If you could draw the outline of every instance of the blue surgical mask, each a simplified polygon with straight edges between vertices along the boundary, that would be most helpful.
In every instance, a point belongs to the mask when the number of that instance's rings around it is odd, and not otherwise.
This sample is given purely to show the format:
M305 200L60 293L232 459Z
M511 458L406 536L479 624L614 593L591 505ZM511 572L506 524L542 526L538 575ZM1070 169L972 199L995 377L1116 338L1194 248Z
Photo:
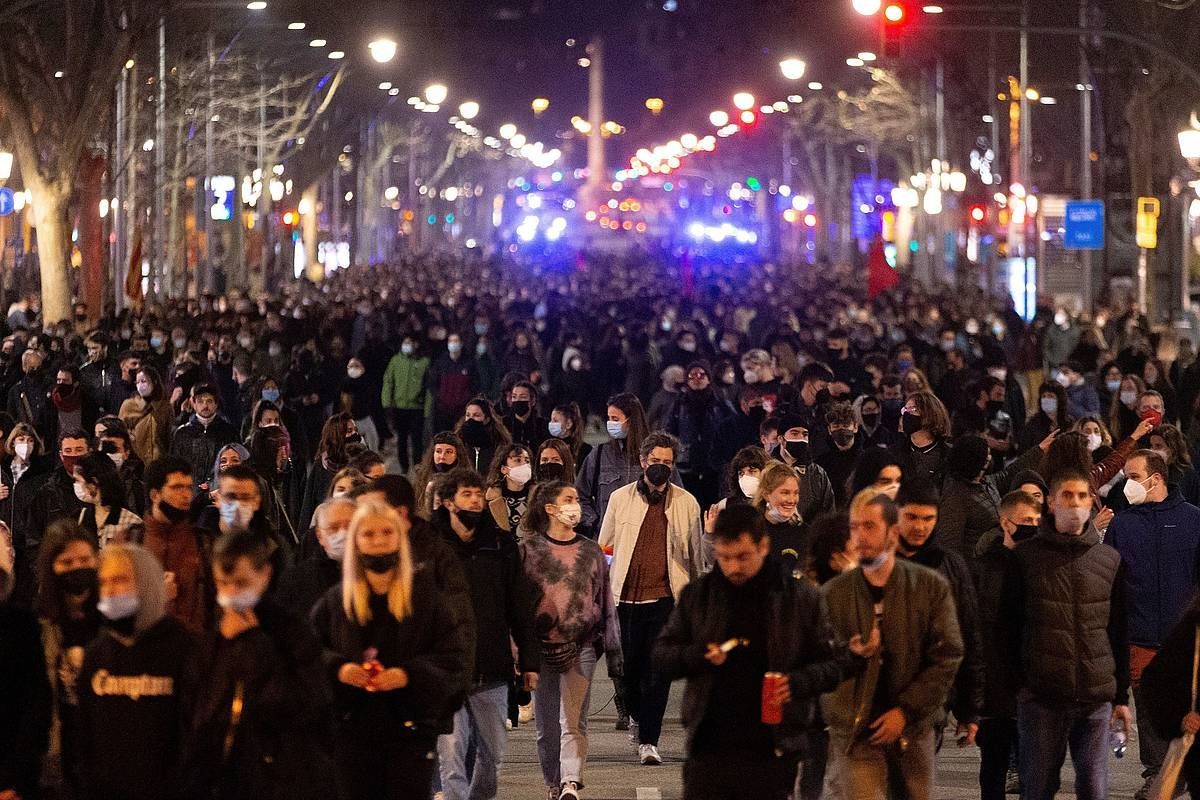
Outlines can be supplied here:
M150 346L155 349L160 348L163 344L163 338L160 336L151 336L149 340Z
M332 559L337 561L341 561L345 553L347 534L344 530L329 535L326 540L324 546L327 555Z
M627 437L627 431L624 423L617 422L609 420L606 425L607 431L610 437L621 441Z
M104 617L113 621L125 619L133 616L139 609L139 596L135 593L111 595L100 599L97 604L97 608Z
M564 427L561 422L551 421L548 425L548 430L551 437L560 438L564 432Z
M278 403L281 394L279 389L263 389L261 395L263 400L272 403Z

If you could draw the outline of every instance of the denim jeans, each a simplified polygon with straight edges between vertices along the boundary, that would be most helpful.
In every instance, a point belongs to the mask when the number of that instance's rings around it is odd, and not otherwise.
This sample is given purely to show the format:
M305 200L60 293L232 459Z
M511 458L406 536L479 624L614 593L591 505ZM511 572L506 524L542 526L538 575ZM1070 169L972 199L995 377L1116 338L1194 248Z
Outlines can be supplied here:
M899 743L887 746L875 746L862 739L852 743L844 734L831 731L829 746L829 762L826 775L827 795L838 800L928 800L932 795L935 771L935 736L932 727L921 731L905 731L907 747L901 747Z
M1018 699L1018 716L1020 771L1023 787L1022 800L1052 800L1069 746L1075 773L1076 800L1104 800L1108 795L1109 737L1112 708L1110 703L1082 706L1049 705L1023 691Z
M622 602L618 604L624 671L623 676L626 706L630 717L638 722L639 743L657 746L670 691L670 682L664 679L652 666L651 659L654 645L674 606L673 598L668 597L654 602L644 603L632 603Z
M453 732L438 737L438 752L443 793L446 800L493 800L497 795L499 770L503 757L507 739L506 727L508 684L490 684L471 693L453 718ZM469 768L468 750L474 742L474 769Z
M559 674L543 664L540 673L538 687L534 695L534 704L538 755L546 786L556 788L571 780L582 786L582 772L586 762L588 745L587 734L588 713L592 680L596 664L596 650L589 642L581 646L579 657L569 670Z

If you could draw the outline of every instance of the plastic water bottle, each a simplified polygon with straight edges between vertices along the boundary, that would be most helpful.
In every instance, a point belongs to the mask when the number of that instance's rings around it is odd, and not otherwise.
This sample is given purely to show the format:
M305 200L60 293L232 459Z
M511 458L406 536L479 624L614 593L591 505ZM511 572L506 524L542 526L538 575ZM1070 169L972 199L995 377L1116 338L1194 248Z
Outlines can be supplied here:
M1110 730L1110 743L1115 757L1119 759L1125 757L1127 746L1127 736L1119 722Z

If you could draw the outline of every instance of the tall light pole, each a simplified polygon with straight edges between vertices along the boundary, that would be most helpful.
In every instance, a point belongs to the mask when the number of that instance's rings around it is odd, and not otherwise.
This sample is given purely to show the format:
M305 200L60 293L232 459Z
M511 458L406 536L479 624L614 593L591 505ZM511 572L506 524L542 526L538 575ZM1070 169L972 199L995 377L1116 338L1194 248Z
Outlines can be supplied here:
M1079 36L1079 70L1081 141L1080 146L1080 199L1091 199L1093 193L1091 160L1092 140L1091 93L1090 69L1087 50L1087 36L1085 32ZM1082 297L1084 311L1090 311L1092 307L1092 254L1090 250L1080 250L1080 255L1083 278ZM1079 28L1086 30L1088 23L1088 14L1089 0L1079 0Z
M165 16L160 16L158 31L158 84L154 157L155 172L154 219L152 272L149 287L151 295L157 297L159 289L157 284L173 271L166 264L166 211L165 207L166 173L166 139L167 135L166 106L166 25ZM172 296L171 281L167 277L166 288L168 296Z

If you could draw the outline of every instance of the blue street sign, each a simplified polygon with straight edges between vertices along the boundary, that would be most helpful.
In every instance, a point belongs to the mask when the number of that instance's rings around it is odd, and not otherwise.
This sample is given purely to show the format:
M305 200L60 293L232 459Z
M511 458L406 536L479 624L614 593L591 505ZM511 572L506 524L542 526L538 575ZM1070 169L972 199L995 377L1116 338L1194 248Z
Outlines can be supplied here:
M1065 249L1090 250L1102 250L1105 245L1105 206L1102 200L1067 201L1065 208L1064 232L1064 245Z
M14 193L10 188L0 188L0 216L7 216L13 214L15 210L15 198Z

